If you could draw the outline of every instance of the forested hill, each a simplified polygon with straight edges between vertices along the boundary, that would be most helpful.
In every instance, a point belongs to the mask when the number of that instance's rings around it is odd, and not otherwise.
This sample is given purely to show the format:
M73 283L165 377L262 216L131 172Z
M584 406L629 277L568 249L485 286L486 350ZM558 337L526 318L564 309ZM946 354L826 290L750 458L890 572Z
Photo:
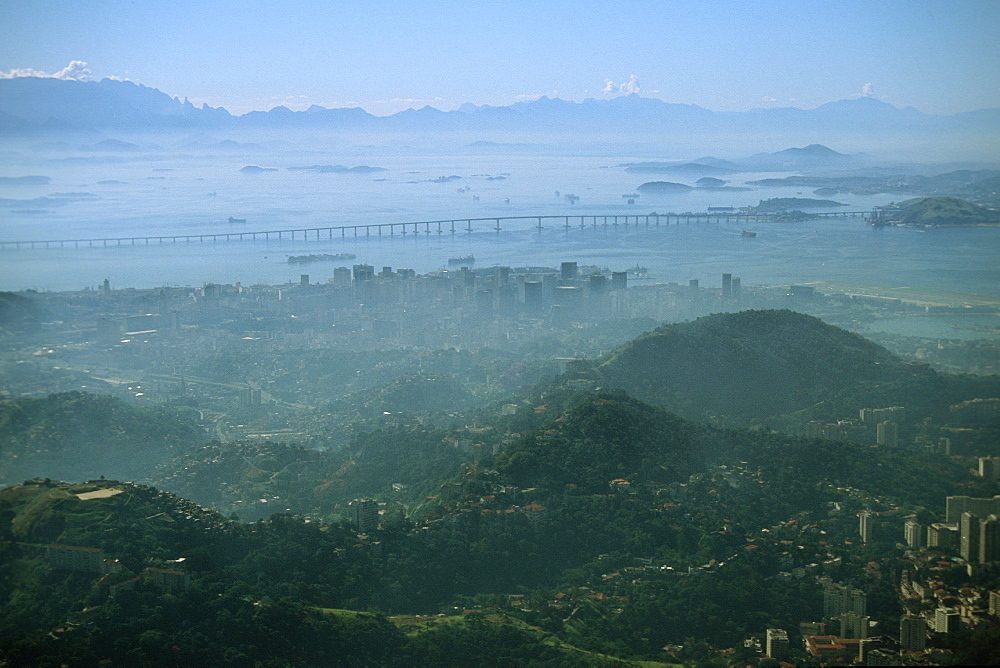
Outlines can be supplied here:
M949 405L980 396L997 396L997 378L972 378L938 373L926 366L905 362L871 341L806 315L782 309L709 315L690 322L661 327L616 349L598 366L602 382L691 419L710 419L726 424L743 425L766 421L793 422L856 416L859 408L902 405L928 416L945 410Z
M941 196L942 197L916 198L904 201L886 211L888 221L892 224L923 226L949 226L994 225L1000 224L1000 213L993 211L958 198Z
M9 484L36 477L46 477L77 481L103 476L130 479L147 476L154 468L185 449L206 442L206 434L190 420L170 410L133 406L115 398L78 392L69 392L36 399L26 399L0 403L0 484Z

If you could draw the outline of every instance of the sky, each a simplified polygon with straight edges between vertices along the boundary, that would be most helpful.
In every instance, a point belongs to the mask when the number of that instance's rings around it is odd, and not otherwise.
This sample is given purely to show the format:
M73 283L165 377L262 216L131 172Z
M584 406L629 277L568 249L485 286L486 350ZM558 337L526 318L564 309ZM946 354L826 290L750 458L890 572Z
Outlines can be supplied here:
M951 113L1000 107L1000 0L881 0L631 1L515 1L327 0L322 2L243 0L4 0L0 5L0 76L41 75L97 79L112 77L128 79L200 105L222 106L237 114L284 105L299 111L313 104L329 107L359 106L379 116L426 105L448 110L464 103L506 105L544 95L577 101L632 93L726 112L780 106L812 108L827 102L865 96L931 113Z

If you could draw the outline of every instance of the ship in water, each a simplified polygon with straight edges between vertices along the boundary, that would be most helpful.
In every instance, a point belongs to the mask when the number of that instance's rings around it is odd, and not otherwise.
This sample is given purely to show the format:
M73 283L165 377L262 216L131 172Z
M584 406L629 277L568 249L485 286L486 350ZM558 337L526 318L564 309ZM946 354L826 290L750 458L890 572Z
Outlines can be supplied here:
M461 257L449 258L448 262L448 266L451 267L461 266L472 267L475 263L475 257L471 254L466 256Z
M756 232L744 229L741 233L742 236L751 238L757 236Z
M287 256L287 262L294 264L320 262L334 262L352 260L356 258L356 254L346 253L340 253L336 254L315 254L295 256Z
M248 221L246 219L230 217L229 216L228 221L231 224L244 224ZM216 193L212 193L213 195Z
M646 280L651 280L653 277L648 272L648 268L637 265L628 269L627 270L627 275L629 279Z

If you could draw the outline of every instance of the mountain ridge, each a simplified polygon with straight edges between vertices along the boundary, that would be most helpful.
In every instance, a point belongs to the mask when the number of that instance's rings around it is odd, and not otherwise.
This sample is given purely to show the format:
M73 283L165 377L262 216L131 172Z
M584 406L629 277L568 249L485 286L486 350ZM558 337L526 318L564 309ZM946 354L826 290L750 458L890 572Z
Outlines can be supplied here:
M783 108L750 110L745 112L717 112L692 104L671 103L634 94L608 99L585 98L581 103L546 97L505 106L464 104L456 110L444 111L428 106L377 117L358 107L328 108L316 104L301 112L282 106L235 116L223 107L197 106L148 86L120 80L82 81L22 77L0 80L0 118L6 119L6 133L41 132L54 127L87 130L102 128L137 129L247 128L317 128L347 130L381 130L435 132L461 131L574 132L629 134L661 132L738 132L768 129L807 131L908 131L932 129L994 129L1000 122L1000 109L987 109L939 117L868 98L830 102L813 109Z

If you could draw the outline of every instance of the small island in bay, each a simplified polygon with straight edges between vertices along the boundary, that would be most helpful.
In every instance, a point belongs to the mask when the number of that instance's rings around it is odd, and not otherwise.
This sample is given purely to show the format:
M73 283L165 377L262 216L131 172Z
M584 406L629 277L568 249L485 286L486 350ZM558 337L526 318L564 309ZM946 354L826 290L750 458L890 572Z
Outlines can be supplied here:
M806 198L773 198L765 200L761 200L759 204L754 208L756 212L761 213L777 212L803 209L837 207L846 206L846 204L830 200L825 200Z
M958 198L944 196L940 197L916 198L882 207L879 211L879 217L872 222L875 226L888 225L924 227L989 226L1000 226L1000 212L976 205Z
M687 185L673 182L659 181L645 182L636 189L639 193L650 194L659 194L676 193L691 192L693 188Z
M263 167L255 165L249 165L240 169L239 171L245 174L257 174L265 172L271 172L278 171L277 168Z
M51 178L47 176L37 175L28 175L16 177L0 176L0 185L47 185L51 182Z

